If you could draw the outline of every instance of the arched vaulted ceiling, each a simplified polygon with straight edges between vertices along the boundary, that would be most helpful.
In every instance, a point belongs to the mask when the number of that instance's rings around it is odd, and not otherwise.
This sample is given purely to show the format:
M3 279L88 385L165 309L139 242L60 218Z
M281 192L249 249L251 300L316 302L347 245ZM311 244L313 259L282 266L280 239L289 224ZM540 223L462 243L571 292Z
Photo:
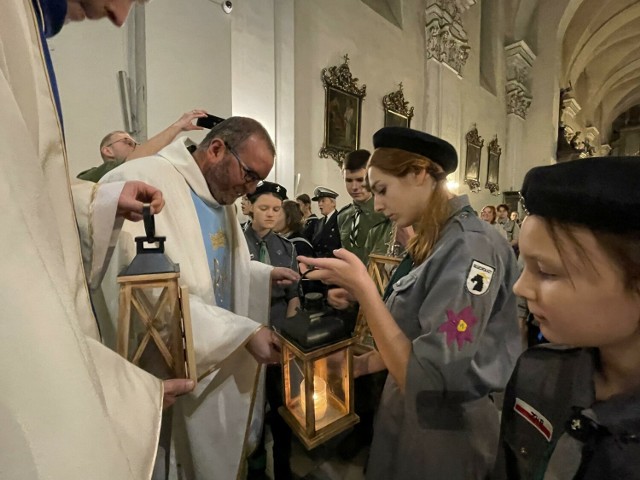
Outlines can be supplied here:
M598 128L603 136L602 141L606 142L611 130L612 123L619 115L635 105L640 104L640 26L640 3L636 0L583 0L568 25L563 42L561 80L562 86L573 85L574 96L582 108L580 115L585 124L591 124Z

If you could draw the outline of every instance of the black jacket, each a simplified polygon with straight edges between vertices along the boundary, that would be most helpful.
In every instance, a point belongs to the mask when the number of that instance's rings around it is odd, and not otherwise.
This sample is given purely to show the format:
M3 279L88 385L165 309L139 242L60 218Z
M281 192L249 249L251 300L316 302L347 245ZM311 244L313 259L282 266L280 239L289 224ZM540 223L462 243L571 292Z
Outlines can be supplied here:
M545 345L529 349L520 358L505 392L500 443L494 479L533 480L548 478L589 480L640 479L640 391L618 395L604 401L596 401L593 377L598 360L598 350Z
M333 250L341 248L340 234L337 223L338 217L337 211L334 212L326 223L324 217L318 222L316 231L311 242L317 257L333 257Z

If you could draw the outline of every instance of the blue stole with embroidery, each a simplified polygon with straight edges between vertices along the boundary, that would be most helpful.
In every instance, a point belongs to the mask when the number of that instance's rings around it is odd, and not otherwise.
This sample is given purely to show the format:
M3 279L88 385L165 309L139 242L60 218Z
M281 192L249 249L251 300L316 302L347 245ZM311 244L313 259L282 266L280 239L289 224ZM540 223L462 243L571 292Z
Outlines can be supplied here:
M229 240L230 236L227 229L226 212L224 207L220 206L216 208L209 206L191 190L192 199L196 210L201 230L214 290L216 305L231 311L232 299L232 287L231 268L232 259L229 250L230 244Z

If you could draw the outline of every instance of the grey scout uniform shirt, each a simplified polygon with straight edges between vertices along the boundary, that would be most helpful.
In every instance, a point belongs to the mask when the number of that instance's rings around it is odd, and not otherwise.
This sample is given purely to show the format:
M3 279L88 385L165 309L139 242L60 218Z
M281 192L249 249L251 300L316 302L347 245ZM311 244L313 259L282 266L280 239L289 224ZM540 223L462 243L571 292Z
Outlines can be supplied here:
M640 391L615 396L605 401L596 401L593 378L598 360L597 350L550 345L542 345L527 350L520 358L508 385L505 395L499 454L493 478L513 480L623 480L640 479Z
M341 245L346 249L357 255L365 265L368 265L370 249L366 250L367 239L368 235L372 228L386 221L386 217L380 213L374 211L374 199L373 195L368 201L358 204L361 210L359 221L358 232L356 239L356 245L352 244L350 237L353 224L353 220L356 210L354 202L342 208L338 213L338 225L340 233ZM379 245L373 245L374 249ZM378 240L385 240L381 238Z
M277 267L286 267L298 272L298 265L294 246L289 240L271 231L261 240L254 229L249 226L244 232L250 252L251 260L259 261L260 244L263 239L266 243L268 252L269 252L270 264ZM276 285L272 285L271 298L271 306L270 321L271 325L277 326L280 321L284 319L286 315L287 305L290 300L298 296L298 285L297 282L289 286L284 287Z
M391 374L387 379L377 417L367 474L367 480L485 479L493 466L498 445L499 421L498 409L487 394L504 388L521 349L519 329L516 313L516 298L511 289L518 274L515 256L511 248L493 227L479 220L470 210L467 195L450 199L451 215L429 257L394 284L386 303L394 319L412 344L407 370L405 393L401 393Z

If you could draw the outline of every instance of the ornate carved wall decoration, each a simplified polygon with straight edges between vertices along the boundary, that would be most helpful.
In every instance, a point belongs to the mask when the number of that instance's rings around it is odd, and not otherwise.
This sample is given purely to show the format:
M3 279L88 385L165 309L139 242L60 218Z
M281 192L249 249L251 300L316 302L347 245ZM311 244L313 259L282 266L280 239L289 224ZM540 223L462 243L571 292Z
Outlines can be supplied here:
M475 4L475 0L429 0L426 12L426 49L427 59L431 59L447 65L453 69L458 75L462 75L462 70L468 58L470 48L467 34L462 24L461 13Z
M385 114L384 121L384 126L399 126L409 128L411 120L414 114L414 107L409 107L409 102L405 100L402 82L400 82L398 90L390 93L384 96L382 101Z
M558 162L573 160L580 158L584 158L588 156L593 156L597 150L595 147L591 146L588 138L583 138L581 131L574 131L572 127L560 123L557 143L556 158Z
M515 115L525 120L532 101L531 90L531 71L533 63L536 57L528 46L524 41L519 41L505 47L507 70L507 81L506 85L507 103L507 113Z
M581 111L581 107L574 97L572 85L570 83L568 87L560 89L560 110L559 121L560 125L565 125L569 122L574 119L576 115Z
M353 77L349 67L349 56L345 55L342 65L323 68L321 76L325 91L325 120L324 143L318 155L323 158L332 158L341 166L346 154L359 148L360 142L361 118L362 101L366 94L366 85L358 86L358 78Z
M465 179L464 181L472 192L477 193L481 190L479 181L480 169L481 154L484 141L479 135L475 123L471 129L465 136L467 145L465 171Z
M499 186L499 167L501 152L501 148L498 142L497 134L487 147L488 153L487 181L485 187L494 195L500 195Z

